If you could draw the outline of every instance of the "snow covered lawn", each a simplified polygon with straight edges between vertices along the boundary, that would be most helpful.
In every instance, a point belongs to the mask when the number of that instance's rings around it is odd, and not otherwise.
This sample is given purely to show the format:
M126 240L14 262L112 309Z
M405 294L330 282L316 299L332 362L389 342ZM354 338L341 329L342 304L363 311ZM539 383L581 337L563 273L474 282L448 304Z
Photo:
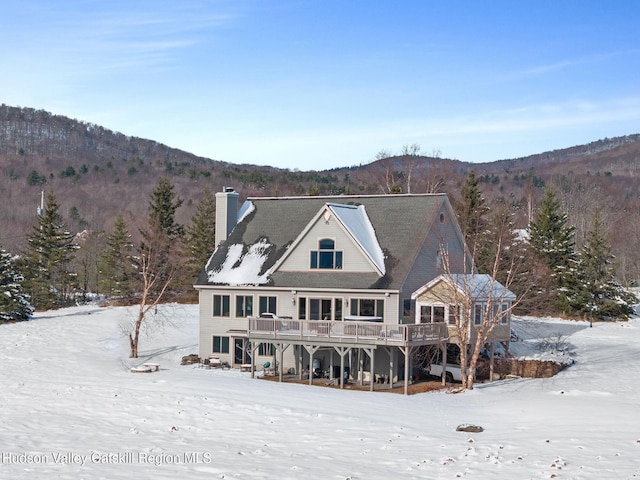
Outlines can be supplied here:
M32 322L0 326L0 479L177 479L223 478L324 479L467 478L500 479L556 478L587 479L627 479L640 477L640 320L625 323L593 324L527 318L517 321L516 328L522 341L513 345L514 352L547 359L551 354L539 352L540 339L555 339L576 362L553 378L506 380L477 386L473 391L455 394L442 391L409 396L333 389L250 379L250 373L179 365L182 356L197 351L197 306L167 305L158 312L173 321L140 342L142 358L131 361L119 325L131 315L127 308L86 306L39 314ZM132 374L130 368L148 362L161 364L158 372ZM472 424L484 427L481 433L456 432L457 425Z

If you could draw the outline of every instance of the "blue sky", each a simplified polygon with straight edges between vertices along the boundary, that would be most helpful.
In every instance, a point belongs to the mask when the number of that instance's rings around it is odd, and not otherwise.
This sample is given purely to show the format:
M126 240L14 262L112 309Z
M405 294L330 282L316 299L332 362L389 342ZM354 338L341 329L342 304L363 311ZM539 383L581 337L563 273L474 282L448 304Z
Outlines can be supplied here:
M0 3L0 103L41 109L100 125L127 135L147 138L212 159L304 170L351 166L371 162L381 150L398 154L405 145L419 144L421 153L474 162L512 158L640 131L640 1L425 1L164 0L25 0Z

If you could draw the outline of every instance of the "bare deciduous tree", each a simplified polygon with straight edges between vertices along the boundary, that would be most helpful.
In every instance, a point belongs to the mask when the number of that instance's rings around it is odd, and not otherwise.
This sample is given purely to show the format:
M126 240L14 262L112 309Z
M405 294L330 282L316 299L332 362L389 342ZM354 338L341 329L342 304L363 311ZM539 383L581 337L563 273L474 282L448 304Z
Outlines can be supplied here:
M412 175L415 165L415 160L418 155L420 151L420 146L417 144L403 146L402 153L403 159L407 164L407 173L406 177L407 193L410 194L411 192L411 185Z
M464 266L463 271L469 271L473 273L464 274L453 272L446 247L442 246L443 258L442 264L445 278L450 287L442 301L454 306L456 310L450 327L453 331L453 339L460 348L460 362L462 373L462 388L472 389L475 380L478 360L485 345L492 340L492 335L498 326L508 324L507 319L525 296L514 297L509 288L521 272L522 258L512 252L513 244L507 245L509 236L503 233L496 235L493 253L493 263L490 272L482 275L476 272L474 267ZM475 252L471 252L471 264L473 260ZM502 223L503 229L509 227ZM503 279L502 284L497 278Z
M173 185L166 179L160 179L156 187L152 193L149 205L149 228L141 231L143 239L139 249L138 265L140 277L140 299L137 317L128 333L131 347L130 358L138 358L138 345L141 328L148 312L160 302L176 275L180 261L181 242L184 234L184 227L176 222L174 216L178 207L182 204L182 200L177 198L173 190Z
M141 330L149 311L157 307L170 284L173 279L176 269L174 265L168 272L163 268L163 275L158 275L159 261L159 256L153 247L144 245L141 249L139 257L139 265L141 281L141 295L136 317L127 332L130 345L130 358L138 358L138 347Z

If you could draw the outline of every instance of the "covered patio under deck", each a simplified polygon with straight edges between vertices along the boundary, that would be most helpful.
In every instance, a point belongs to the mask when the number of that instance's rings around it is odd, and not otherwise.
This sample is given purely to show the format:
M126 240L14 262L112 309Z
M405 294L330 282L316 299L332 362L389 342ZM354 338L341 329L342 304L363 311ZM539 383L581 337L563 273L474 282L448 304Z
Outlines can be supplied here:
M250 318L247 335L252 347L251 373L254 378L256 351L261 343L273 344L277 359L279 380L283 381L283 353L291 346L298 346L301 354L303 347L309 357L309 384L313 385L314 371L314 355L319 352L330 350L329 379L339 381L340 388L344 388L345 357L355 351L358 355L358 379L362 382L364 375L363 369L365 354L369 359L369 378L370 390L374 391L376 350L381 349L388 355L388 378L389 388L393 388L393 381L397 365L394 361L399 350L404 357L404 393L408 395L408 390L411 367L411 356L413 349L421 346L439 344L446 356L446 343L449 338L446 323L433 323L401 325L370 322L299 320L272 318ZM302 354L296 356L296 371L301 381L303 366ZM334 357L333 352L337 353L340 359L338 374L339 378L335 378L333 361Z

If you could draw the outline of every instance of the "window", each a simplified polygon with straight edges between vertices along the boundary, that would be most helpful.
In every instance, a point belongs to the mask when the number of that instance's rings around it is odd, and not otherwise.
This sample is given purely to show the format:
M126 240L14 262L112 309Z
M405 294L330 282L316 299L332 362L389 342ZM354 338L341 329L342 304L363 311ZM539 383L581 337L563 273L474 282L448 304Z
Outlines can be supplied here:
M258 349L258 355L263 356L271 356L275 355L275 348L273 344L269 343L260 343Z
M274 296L260 296L259 299L259 304L260 314L265 313L270 313L277 314L276 310L277 298Z
M336 298L335 301L335 320L338 321L342 321L342 299L340 298Z
M229 337L219 336L213 336L213 353L222 353L229 354Z
M318 299L309 299L309 320L320 320L321 318L320 307L320 300Z
M230 295L213 295L213 317L230 317Z
M335 251L335 244L334 240L328 239L321 239L318 243L318 250L310 251L310 269L342 269L343 259L343 251Z
M247 317L253 315L253 296L245 296L237 295L236 298L236 317Z
M509 304L507 303L502 303L501 308L501 324L507 324L509 321L509 317L510 315L508 309L509 311Z
M451 325L455 325L458 318L458 306L456 305L449 305L448 308L448 324Z
M411 317L412 303L411 299L403 299L403 317Z
M436 323L444 323L445 319L445 307L443 306L434 306L433 309L433 322Z
M502 324L507 324L509 320L509 303L507 302L501 304L489 303L480 303L474 304L474 325L481 325L485 319L493 324L500 322ZM485 312L487 312L488 317L485 318Z
M454 306L448 306L448 312L446 307L441 305L420 305L420 323L444 323L446 318L448 320L451 314L451 308Z
M364 316L383 317L384 311L384 300L368 299L350 299L350 311L351 315L356 316Z
M326 299L300 297L298 300L298 319L303 320L326 320L343 321L343 298L324 298Z
M483 320L483 304L475 304L474 307L474 324L477 325L481 325Z
M301 321L306 319L306 297L302 297L298 299L298 317Z
M309 309L309 320L332 320L332 299L323 299L311 298L308 299Z
M420 323L447 323L450 325L455 325L459 315L460 315L460 306L456 305L420 305Z
M432 310L431 306L427 306L423 305L420 308L420 323L431 323L432 319Z

